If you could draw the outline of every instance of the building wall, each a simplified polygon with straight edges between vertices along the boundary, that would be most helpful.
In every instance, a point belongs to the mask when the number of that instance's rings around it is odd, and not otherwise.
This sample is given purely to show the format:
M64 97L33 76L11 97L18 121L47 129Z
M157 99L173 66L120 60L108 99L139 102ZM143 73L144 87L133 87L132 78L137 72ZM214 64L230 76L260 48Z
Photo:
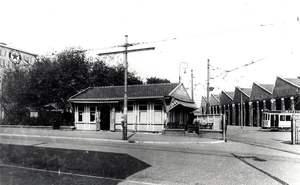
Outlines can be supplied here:
M162 131L167 116L163 106L163 102L151 101L142 101L140 102L134 102L128 103L127 120L127 129L130 131ZM76 104L74 108L75 112L74 117L75 115L75 125L78 130L96 130L96 122L92 115L94 111L91 112L91 107L96 107L95 112L102 105L92 104ZM123 112L122 104L110 104L110 116L109 114L111 124L110 126L110 130L122 130Z

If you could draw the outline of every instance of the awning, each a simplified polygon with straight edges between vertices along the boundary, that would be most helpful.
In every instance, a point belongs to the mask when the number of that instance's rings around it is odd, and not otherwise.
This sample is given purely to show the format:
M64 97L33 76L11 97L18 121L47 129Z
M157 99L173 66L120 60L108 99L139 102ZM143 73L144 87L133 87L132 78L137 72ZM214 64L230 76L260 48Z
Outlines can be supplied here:
M197 109L197 107L195 103L193 102L186 102L173 98L170 104L169 111L179 105L181 105L185 107L193 109Z

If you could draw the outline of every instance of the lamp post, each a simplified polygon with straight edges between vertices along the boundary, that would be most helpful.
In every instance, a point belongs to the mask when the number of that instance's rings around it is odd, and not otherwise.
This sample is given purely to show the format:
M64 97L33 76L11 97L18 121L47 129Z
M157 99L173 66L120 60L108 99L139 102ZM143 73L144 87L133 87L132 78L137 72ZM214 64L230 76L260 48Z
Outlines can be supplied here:
M185 62L181 62L179 65L179 83L181 83L181 73L180 72L182 63L183 64L185 64L185 67L183 67L184 71L184 74L186 74L186 69L188 68L188 64Z

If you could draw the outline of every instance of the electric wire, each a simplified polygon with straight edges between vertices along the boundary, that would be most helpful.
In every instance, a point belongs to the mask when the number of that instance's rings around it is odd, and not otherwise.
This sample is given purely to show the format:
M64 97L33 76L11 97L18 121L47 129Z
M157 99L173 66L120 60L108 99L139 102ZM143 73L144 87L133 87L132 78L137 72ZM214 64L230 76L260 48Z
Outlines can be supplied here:
M135 43L130 43L126 45L128 46L133 46L145 44L149 44L165 42L177 40L193 38L198 37L204 36L217 34L231 32L244 30L256 28L272 26L279 24L277 23L271 23L269 24L263 24L252 26L240 28L231 29L218 31L204 33L200 34L184 36L180 37L175 37L163 39L150 41L139 42ZM121 45L116 45L107 47L97 48L91 49L79 50L76 52L86 52L98 50L103 50L112 49L120 47L125 47L125 44ZM285 24L288 22L283 22L280 24ZM298 23L299 22L299 18L297 18Z
M226 78L226 77L229 73L237 70L248 66L254 64L267 58L269 57L265 57L260 59L259 59L255 61L252 60L251 62L243 65L239 67L234 68L230 70L225 70L225 72L218 75L212 78L213 79L217 78L223 75L225 75L223 78L223 79Z

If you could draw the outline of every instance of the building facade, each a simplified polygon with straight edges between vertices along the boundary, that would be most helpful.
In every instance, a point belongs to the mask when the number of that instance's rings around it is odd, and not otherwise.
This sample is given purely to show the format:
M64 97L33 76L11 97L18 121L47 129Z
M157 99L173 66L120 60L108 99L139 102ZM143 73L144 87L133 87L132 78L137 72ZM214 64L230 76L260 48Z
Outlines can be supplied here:
M228 125L251 126L261 127L262 119L262 112L267 110L274 111L284 111L288 110L291 111L300 110L300 78L284 78L278 76L276 79L275 84L265 84L253 83L252 88L244 88L236 87L234 92L229 92L221 91L220 95L220 99L219 106L215 100L215 95L210 97L210 105L211 103L210 111L217 114L221 113L226 115L226 122ZM204 114L206 98L204 98L202 100L201 109Z
M191 112L197 108L195 104L189 96L183 84L173 83L168 84L159 84L137 85L128 86L127 89L128 100L127 113L127 129L133 131L144 131L159 132L163 130L167 122L187 122L192 121L190 112ZM105 87L99 87L89 88L71 97L69 101L71 102L74 111L75 125L76 129L81 130L97 130L96 120L100 120L100 130L108 130L113 131L118 130L122 130L124 95L124 86L109 86Z
M14 69L14 67L18 67L24 69L28 69L30 65L31 65L36 62L36 60L37 54L36 54L19 49L5 45L6 44L0 44L0 92L0 96L2 96L2 83L3 77L5 70ZM3 105L0 101L0 119L1 121L4 117L4 110Z

